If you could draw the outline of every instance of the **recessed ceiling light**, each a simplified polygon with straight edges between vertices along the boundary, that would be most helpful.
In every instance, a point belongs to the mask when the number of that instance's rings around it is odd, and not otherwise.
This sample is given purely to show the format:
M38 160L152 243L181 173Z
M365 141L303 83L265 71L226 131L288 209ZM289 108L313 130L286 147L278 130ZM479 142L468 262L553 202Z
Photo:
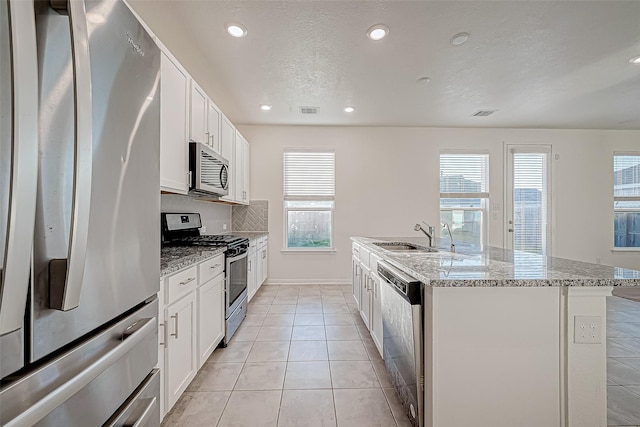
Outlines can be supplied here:
M638 56L631 58L629 61L630 63L635 64L640 64L640 56Z
M388 35L389 33L389 29L386 25L382 24L378 24L371 26L367 31L367 37L374 41L378 41L382 39Z
M268 111L272 109L272 106L267 104L260 104L260 109L264 111Z
M345 112L350 113L355 111L355 108L351 106L347 106L349 107L345 107L344 110Z
M228 24L227 27L227 33L233 37L239 38L244 37L247 35L247 29L243 26L239 24Z
M459 46L463 44L468 40L470 36L469 33L463 32L456 34L452 37L450 41L452 45L457 46Z

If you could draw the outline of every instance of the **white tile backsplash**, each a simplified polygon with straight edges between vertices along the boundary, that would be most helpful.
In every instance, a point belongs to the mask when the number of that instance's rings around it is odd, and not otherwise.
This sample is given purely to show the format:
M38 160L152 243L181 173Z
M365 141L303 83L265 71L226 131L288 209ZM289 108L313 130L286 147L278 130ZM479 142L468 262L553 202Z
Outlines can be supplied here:
M231 231L231 216L232 210L231 206L226 204L203 201L187 196L170 194L161 194L161 212L182 212L186 213L195 212L200 213L203 226L206 227L206 232L201 230L202 234L217 234Z

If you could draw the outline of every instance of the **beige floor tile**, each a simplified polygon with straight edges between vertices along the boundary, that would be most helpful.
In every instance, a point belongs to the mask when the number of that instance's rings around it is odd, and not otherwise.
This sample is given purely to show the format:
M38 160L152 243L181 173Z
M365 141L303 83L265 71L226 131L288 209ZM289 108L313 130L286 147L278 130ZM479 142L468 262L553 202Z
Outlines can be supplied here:
M333 314L325 313L324 316L325 326L355 326L352 316L349 314Z
M247 314L243 322L242 321L242 325L247 326L262 326L264 320L266 316L266 314Z
M209 360L215 362L245 362L253 344L252 342L245 342L232 340L226 348L219 348L215 350Z
M282 389L287 362L259 362L253 363L246 362L235 385L235 390L273 390Z
M247 359L247 362L262 362L283 361L287 361L288 357L290 343L289 341L279 342L259 341L255 342Z
M381 361L383 360L377 348L372 340L362 340L370 360L375 361Z
M326 296L335 296L342 297L343 293L339 287L334 287L332 288L322 288L321 291L323 298ZM339 302L343 302L345 301L341 301Z
M372 365L370 361L331 361L330 365L332 380L333 388L381 388Z
M345 286L340 286L340 290L341 290L343 294L351 294L353 293L353 289L352 285L347 285Z
M607 413L607 422L608 426L612 427L615 426L632 426L632 423L628 420L625 419L614 411L608 408Z
M294 322L294 318L295 314L285 313L270 313L265 316L263 326L291 326Z
M324 340L326 339L324 326L305 326L295 325L293 328L293 333L291 339L292 341L301 340Z
M299 292L299 298L310 296L321 296L321 292L320 289L313 288L315 289L301 289Z
M233 390L235 384L243 367L243 363L225 363L209 362L204 364L196 376L187 389L189 391L210 391Z
M306 303L302 304L298 303L296 310L296 313L323 313L323 307L321 303Z
M344 296L340 293L338 294L340 295L327 295L323 294L322 297L322 303L325 304L336 303L340 304L342 303L346 303Z
M326 313L349 313L348 305L345 303L324 303L322 304L323 308L323 312Z
M197 427L208 425L215 426L220 418L231 393L227 391L225 392L185 392L178 401L170 413L164 418L163 426L174 426Z
M256 341L289 341L291 338L292 326L262 326L257 336Z
M327 340L361 340L360 334L355 326L325 326L326 332Z
M241 391L235 390L231 395L217 427L275 427L277 422L282 390L266 391Z
M251 314L266 314L270 308L270 304L256 304L250 303L248 307L248 313Z
M315 361L293 362L289 361L287 365L284 386L285 389L316 389L331 388L331 379L328 361Z
M269 314L276 313L295 313L296 311L296 305L294 304L277 304L275 305L271 305L268 312Z
M640 357L640 352L635 351L621 345L616 342L617 338L607 338L606 351L607 357L624 358L636 358Z
M284 286L279 289L277 296L298 296L299 292L298 288L294 286Z
M341 427L397 427L389 406L381 389L356 389L354 390L334 390L334 398L337 420L337 424Z
M349 303L347 304L349 313L355 314L359 313L359 308L357 304L353 303Z
M291 344L289 354L289 361L305 361L328 360L327 345L327 341L292 341Z
M611 358L607 358L607 379L618 385L640 385L640 371L624 363L624 359L618 360Z
M357 302L354 296L355 295L349 294L351 295L344 295L345 301L349 304L357 304Z
M298 304L321 304L322 302L322 297L318 295L319 296L300 296L298 299Z
M358 361L368 361L369 358L362 341L357 341L327 341L329 360L333 360L350 361L354 360Z
M633 368L637 370L640 370L640 358L636 357L637 358L616 358L617 361Z
M275 297L275 294L260 294L262 295L257 295L252 298L251 301L252 304L272 304Z
M323 314L319 313L296 313L294 323L294 325L317 326L324 326L324 318Z
M336 426L335 410L333 399L333 394L331 390L283 390L280 412L278 422L278 427L329 427Z
M261 327L259 326L250 326L242 325L235 333L232 338L235 341L254 341Z
M298 296L296 295L277 295L274 299L272 303L273 304L297 304L298 302Z
M390 407L394 418L398 426L399 427L413 427L407 415L395 389L393 388L384 388L383 391Z

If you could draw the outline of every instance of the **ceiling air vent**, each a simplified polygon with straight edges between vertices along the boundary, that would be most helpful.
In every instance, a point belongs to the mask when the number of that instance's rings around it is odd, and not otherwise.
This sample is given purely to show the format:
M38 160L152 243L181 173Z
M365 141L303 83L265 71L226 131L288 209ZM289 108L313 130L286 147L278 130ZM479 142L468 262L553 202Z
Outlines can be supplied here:
M319 113L319 107L313 107L305 106L301 106L300 108L300 112L301 114L310 115L315 115Z
M480 110L473 114L472 113L472 117L486 117L496 112L498 110Z

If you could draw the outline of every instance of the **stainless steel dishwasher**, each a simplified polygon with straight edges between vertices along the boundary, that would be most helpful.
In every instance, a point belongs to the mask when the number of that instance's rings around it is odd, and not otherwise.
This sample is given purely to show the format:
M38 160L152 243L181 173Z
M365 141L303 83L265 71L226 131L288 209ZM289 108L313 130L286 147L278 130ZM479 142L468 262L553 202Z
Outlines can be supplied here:
M424 421L423 406L424 367L423 354L423 312L422 305L423 287L421 282L403 272L384 261L379 261L377 271L382 281L381 287L383 331L383 348L385 365L405 410L412 424L417 427L421 427Z

